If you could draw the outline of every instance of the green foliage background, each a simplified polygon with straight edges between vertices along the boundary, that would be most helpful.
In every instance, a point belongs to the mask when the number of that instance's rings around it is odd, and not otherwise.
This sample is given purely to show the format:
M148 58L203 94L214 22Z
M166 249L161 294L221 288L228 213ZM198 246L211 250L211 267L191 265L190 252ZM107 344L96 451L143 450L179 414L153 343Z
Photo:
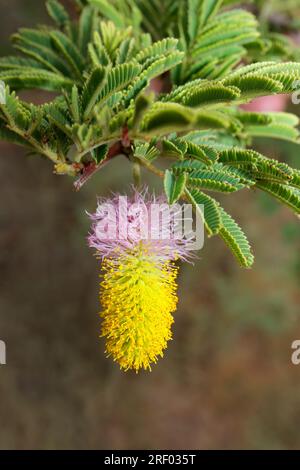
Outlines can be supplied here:
M300 370L290 363L291 342L300 336L299 303L299 226L288 209L279 208L265 194L253 198L252 191L239 193L238 197L220 196L220 202L245 228L256 252L256 263L251 271L236 267L219 238L212 238L205 246L195 266L182 266L180 283L180 304L176 317L174 340L165 357L151 374L120 374L116 367L103 357L103 346L96 335L100 325L94 311L97 300L97 265L93 266L84 239L89 226L83 211L95 208L95 194L106 194L110 190L127 190L132 178L130 168L116 159L78 193L72 193L72 181L51 175L48 162L33 155L25 158L23 150L1 143L0 175L1 183L1 254L0 337L8 343L8 365L0 370L1 415L0 448L8 448L266 448L299 448L298 432ZM9 52L8 35L21 26L33 26L38 22L45 22L43 2L14 1L0 3L1 18L6 18L1 29L2 52ZM298 145L291 143L282 144L259 140L256 148L263 154L299 168ZM26 90L20 97L39 103L51 96ZM150 184L161 188L160 182L145 174ZM290 111L297 114L297 107L292 105Z

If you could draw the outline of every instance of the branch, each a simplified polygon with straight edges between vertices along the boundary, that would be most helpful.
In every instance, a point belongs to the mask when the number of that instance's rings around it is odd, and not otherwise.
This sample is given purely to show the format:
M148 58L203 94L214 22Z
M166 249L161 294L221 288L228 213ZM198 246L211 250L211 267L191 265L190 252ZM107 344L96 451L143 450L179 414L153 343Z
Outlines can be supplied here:
M112 159L119 155L123 154L123 147L121 143L122 142L116 142L109 150L106 159L99 164L98 165L95 163L91 163L84 168L82 174L76 181L74 184L76 191L79 191L88 180L97 172L101 169Z

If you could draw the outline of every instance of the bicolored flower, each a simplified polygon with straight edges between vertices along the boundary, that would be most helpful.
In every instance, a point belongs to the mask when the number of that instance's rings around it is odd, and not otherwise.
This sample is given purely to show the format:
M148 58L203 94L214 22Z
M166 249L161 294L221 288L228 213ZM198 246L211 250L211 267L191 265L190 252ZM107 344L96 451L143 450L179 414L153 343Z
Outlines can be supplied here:
M151 363L156 363L159 356L163 356L163 352L172 336L171 328L177 304L177 286L176 281L178 269L175 263L178 260L188 260L191 256L189 249L190 240L183 237L176 229L176 207L170 207L162 197L157 199L145 190L141 193L135 191L130 199L116 195L109 199L99 200L96 213L90 216L92 220L92 229L88 239L89 246L96 249L96 252L102 263L100 293L102 325L101 336L106 337L106 353L119 363L122 370L134 369L137 373L141 368L151 370Z

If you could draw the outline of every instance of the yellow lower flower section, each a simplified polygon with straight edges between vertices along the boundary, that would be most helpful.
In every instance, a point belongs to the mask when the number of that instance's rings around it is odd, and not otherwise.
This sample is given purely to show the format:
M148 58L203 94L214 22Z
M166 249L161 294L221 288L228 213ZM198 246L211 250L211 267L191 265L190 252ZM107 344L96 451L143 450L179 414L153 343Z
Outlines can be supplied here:
M177 267L170 261L162 263L152 256L144 246L135 251L124 254L118 259L106 259L103 263L103 279L101 286L100 298L103 308L101 315L103 319L101 336L106 337L106 353L119 363L122 370L134 369L137 373L141 368L151 370L151 363L156 363L159 356L163 357L163 352L172 336L171 327L173 320L172 313L176 310L177 300L176 289Z

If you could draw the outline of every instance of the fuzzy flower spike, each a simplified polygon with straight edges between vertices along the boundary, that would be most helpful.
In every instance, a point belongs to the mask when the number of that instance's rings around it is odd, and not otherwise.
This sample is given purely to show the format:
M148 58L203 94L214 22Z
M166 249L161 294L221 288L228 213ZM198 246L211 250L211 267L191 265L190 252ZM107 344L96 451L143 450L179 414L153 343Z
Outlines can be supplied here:
M191 239L183 237L177 229L181 214L179 206L169 206L163 197L157 199L145 190L141 193L134 190L133 196L129 199L125 196L114 195L112 198L98 201L96 213L90 216L92 220L92 229L88 239L89 246L96 249L97 255L102 261L102 281L100 285L100 299L103 309L101 315L103 320L101 335L106 338L106 353L119 363L122 370L134 369L137 373L141 368L151 370L151 363L156 363L159 356L163 357L163 352L172 336L171 327L174 320L172 314L177 308L177 286L176 281L178 269L175 264L176 259L187 260L191 257L190 245Z

